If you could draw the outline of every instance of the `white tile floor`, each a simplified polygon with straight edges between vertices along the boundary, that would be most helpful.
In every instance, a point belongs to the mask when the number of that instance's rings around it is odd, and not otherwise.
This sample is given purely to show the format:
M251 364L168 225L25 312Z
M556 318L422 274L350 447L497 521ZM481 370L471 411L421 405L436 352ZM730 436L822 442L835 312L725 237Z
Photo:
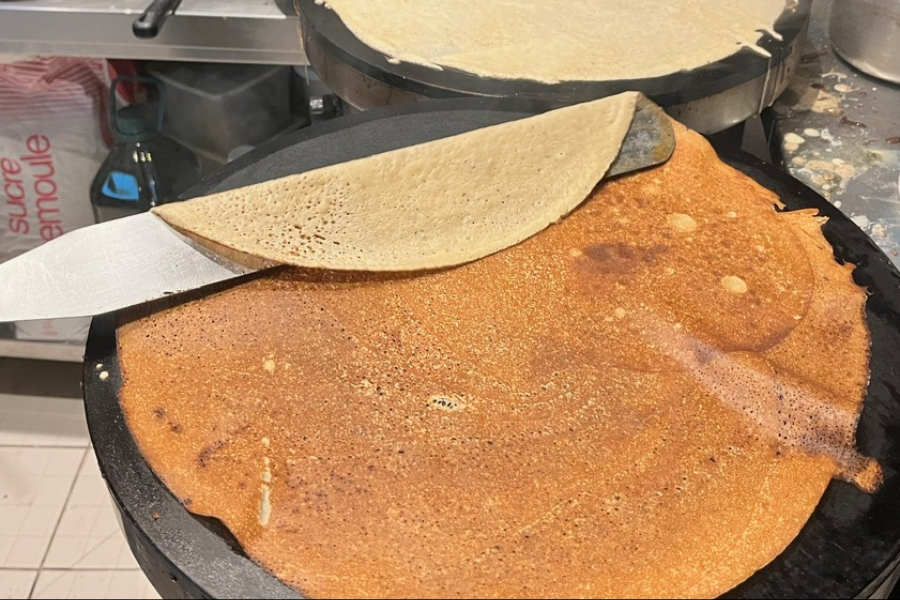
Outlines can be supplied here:
M81 400L65 398L50 398L0 394L0 599L39 598L107 598L130 599L159 598L137 565L119 528L109 496L90 445Z

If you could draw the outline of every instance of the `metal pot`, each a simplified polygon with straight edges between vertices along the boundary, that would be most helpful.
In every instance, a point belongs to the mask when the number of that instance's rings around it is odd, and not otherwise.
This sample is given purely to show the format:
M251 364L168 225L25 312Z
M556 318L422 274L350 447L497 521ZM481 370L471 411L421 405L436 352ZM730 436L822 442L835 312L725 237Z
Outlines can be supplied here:
M900 0L834 0L830 20L830 37L835 52L859 70L876 77L890 81L900 83L900 15Z

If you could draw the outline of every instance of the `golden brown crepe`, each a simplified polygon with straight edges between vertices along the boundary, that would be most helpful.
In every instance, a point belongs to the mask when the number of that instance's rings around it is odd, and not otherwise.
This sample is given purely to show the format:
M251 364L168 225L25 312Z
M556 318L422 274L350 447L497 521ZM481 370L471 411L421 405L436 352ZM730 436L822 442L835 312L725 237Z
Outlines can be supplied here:
M223 292L127 323L119 329L119 354L125 378L121 399L129 426L151 467L191 511L223 520L253 559L309 597L707 597L722 594L770 562L795 538L835 475L870 489L878 483L879 467L855 451L855 425L867 384L869 335L864 318L865 291L853 284L850 266L839 265L810 212L778 213L776 196L722 163L701 136L678 127L678 150L665 166L603 184L584 205L560 223L513 248L459 268L415 274L363 274L281 269Z

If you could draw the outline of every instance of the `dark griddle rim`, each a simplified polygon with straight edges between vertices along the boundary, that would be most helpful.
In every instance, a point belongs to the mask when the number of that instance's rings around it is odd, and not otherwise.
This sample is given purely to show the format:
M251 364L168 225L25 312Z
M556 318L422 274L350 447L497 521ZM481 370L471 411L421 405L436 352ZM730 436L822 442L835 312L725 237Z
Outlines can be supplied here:
M879 493L870 497L843 483L832 481L821 503L797 539L774 562L726 595L730 598L790 597L856 597L882 581L886 567L900 554L900 476L900 335L900 275L886 257L855 224L813 191L781 171L738 150L717 147L721 158L779 194L789 209L816 208L830 219L824 230L838 257L859 265L853 276L871 291L866 312L874 333L870 389L857 436L862 449L885 464L888 480ZM172 496L142 458L124 420L117 395L122 379L118 362L115 331L122 314L109 314L94 319L86 351L84 377L85 404L90 432L102 471L110 488L132 549L155 585L175 589L180 597L258 598L297 598L296 594L243 555L219 522L194 517ZM516 102L468 99L380 109L297 133L296 138L307 140L384 118L427 119L432 112L446 120L453 110L485 110L485 119L496 122L498 115L491 110L514 111ZM230 177L207 180L206 191L250 183L240 176L253 172L252 164L232 172ZM391 145L392 126L384 128L381 144ZM265 163L267 148L258 149L254 164ZM153 310L182 299L169 299L142 309ZM293 147L282 140L270 157ZM524 103L523 112L535 108L535 103ZM101 370L110 374L106 381L99 379Z
M780 42L766 32L757 44L773 55L770 60L745 47L729 57L693 70L660 77L612 81L575 81L550 84L533 81L479 77L454 68L434 69L409 63L391 64L386 56L360 41L344 24L335 12L314 0L296 0L304 43L318 46L325 52L365 75L396 88L430 98L448 98L464 96L531 98L568 104L587 101L627 91L641 91L662 106L678 105L721 93L762 76L785 60L791 47L807 26L811 0L799 0L795 10L786 9L774 28L783 38Z

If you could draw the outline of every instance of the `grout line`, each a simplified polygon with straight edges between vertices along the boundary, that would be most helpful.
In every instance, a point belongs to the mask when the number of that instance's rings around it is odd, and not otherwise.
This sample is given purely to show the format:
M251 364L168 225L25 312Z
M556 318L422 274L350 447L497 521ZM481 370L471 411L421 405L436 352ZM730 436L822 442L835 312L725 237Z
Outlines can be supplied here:
M91 570L87 568L79 568L79 564L87 558L92 553L108 541L115 538L118 534L122 533L117 529L105 536L95 543L94 545L82 552L82 556L74 562L70 570ZM118 570L116 567L108 567L105 569L111 571Z
M35 578L28 595L29 600L33 597L38 581L43 570L43 566L48 555L59 526L62 520L78 479L78 475L81 471L89 452L89 448L85 448L84 453L73 478L72 483L64 501L58 518L51 535L37 571Z

